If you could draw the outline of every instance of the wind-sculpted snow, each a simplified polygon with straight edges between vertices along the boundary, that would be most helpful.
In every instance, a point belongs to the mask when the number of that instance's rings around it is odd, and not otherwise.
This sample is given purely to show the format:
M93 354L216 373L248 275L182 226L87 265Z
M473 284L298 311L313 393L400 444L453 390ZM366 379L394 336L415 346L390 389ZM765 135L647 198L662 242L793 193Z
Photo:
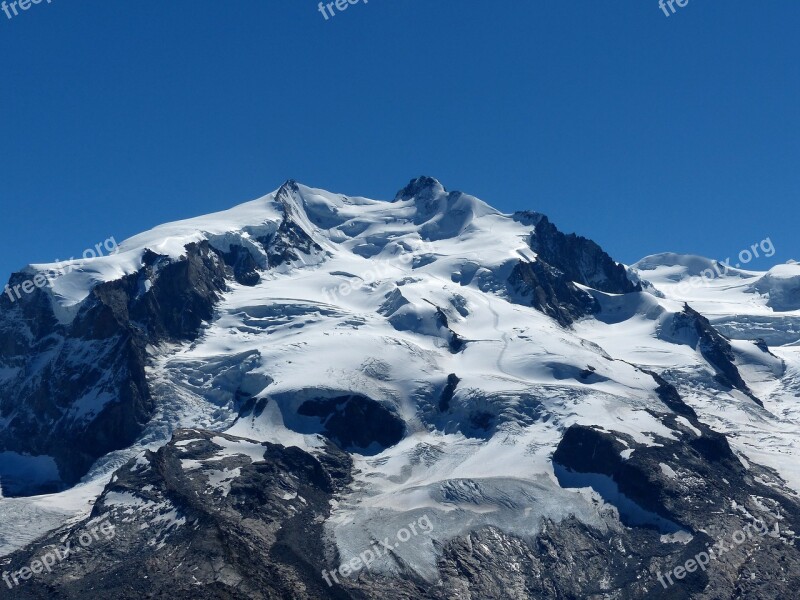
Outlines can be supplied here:
M133 435L117 445L102 446L65 485L87 476L68 511L78 521L107 483L93 517L126 515L115 549L149 574L147 593L163 594L168 582L147 565L163 560L175 566L193 541L203 539L197 574L207 588L237 597L272 597L247 579L245 565L261 573L253 579L273 592L296 588L300 597L450 597L448 590L473 588L473 597L496 597L505 584L518 591L506 597L644 597L657 590L657 568L683 563L712 527L739 528L744 517L730 503L768 519L797 523L800 486L800 364L793 278L779 268L768 274L736 270L698 287L681 285L714 264L698 257L654 255L629 268L617 263L589 239L562 233L539 213L501 214L483 201L423 177L411 182L390 202L334 194L290 181L268 196L218 214L162 226L120 244L120 253L85 263L19 307L0 307L0 386L20 390L25 360L56 365L47 338L57 333L80 348L47 383L53 388L102 355L97 339L134 340L137 353L125 372L107 361L103 372L114 384L67 388L59 406L65 415L103 427L103 407L131 408L131 401L118 392L130 381L144 386L137 419L122 421ZM433 528L385 553L358 576L328 588L316 574L351 560L424 515ZM27 514L16 499L0 499L5 548L18 547L32 539L19 533L28 514L42 514L41 535L52 529L58 515L34 499ZM33 394L2 403L0 451L20 452L48 446L23 445L18 414L37 405ZM779 542L759 558L744 557L687 585L684 597L727 582L748 559L767 570ZM87 584L114 568L100 556L95 571L74 573ZM266 543L272 550L263 559L248 550ZM192 589L192 577L181 572L179 590ZM238 559L221 550L228 542L238 548ZM591 574L572 580L568 568ZM527 572L504 568L505 563L526 566ZM49 319L27 328L37 315ZM559 566L545 557L564 556Z
M800 264L786 264L775 266L752 285L752 291L768 296L767 305L778 312L800 311Z

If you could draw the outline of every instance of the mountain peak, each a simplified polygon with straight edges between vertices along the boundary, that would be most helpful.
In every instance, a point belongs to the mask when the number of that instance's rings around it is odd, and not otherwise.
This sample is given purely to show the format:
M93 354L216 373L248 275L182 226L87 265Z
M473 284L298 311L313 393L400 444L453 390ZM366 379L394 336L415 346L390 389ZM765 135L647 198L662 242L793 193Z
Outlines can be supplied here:
M440 589L470 589L475 597L496 598L498 589L521 589L523 597L587 597L598 594L597 581L613 581L615 595L630 599L659 586L654 569L679 564L719 532L745 531L758 518L766 532L780 521L783 536L760 538L708 571L709 586L739 579L740 563L782 585L771 598L792 596L786 573L800 573L800 553L787 542L800 526L798 448L800 266L790 264L709 285L675 285L688 269L714 269L706 259L661 255L640 264L676 263L644 271L646 286L589 239L562 232L539 212L501 213L473 195L445 189L436 179L422 176L410 182L393 202L334 193L289 180L270 194L221 212L163 225L124 241L116 254L74 261L74 265L37 266L16 276L0 295L0 548L6 574L22 572L58 544L94 540L81 559L29 578L11 595L18 600L102 589L107 597L126 597L133 581L140 596L185 598L201 587L209 598L283 597L302 586L306 598L384 598L387 581L400 596L435 600ZM527 574L553 571L544 545L590 575L584 578L533 579ZM373 549L374 562L355 577L343 574L329 590L325 577ZM110 539L93 539L100 522L116 527ZM402 541L380 555L375 540ZM587 547L598 560L580 560ZM49 285L35 284L44 272Z
M299 185L297 181L293 179L288 179L277 189L276 195L280 195L282 193L290 193L299 191Z
M409 200L413 198L428 199L447 192L446 188L435 178L427 176L421 176L411 180L412 181L396 194L395 201Z

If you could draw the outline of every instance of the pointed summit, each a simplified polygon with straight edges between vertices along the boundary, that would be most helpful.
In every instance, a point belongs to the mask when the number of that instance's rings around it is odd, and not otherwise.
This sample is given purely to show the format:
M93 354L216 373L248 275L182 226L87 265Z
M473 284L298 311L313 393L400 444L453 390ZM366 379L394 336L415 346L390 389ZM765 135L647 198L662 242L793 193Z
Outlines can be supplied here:
M293 179L289 179L281 185L275 193L275 201L281 205L290 213L292 212L292 208L297 203L296 197L301 193L297 182Z
M277 189L276 195L286 194L290 194L293 192L299 192L299 186L297 181L293 179L288 179Z
M425 200L447 192L445 188L437 179L427 176L421 176L410 181L408 185L398 192L394 201L402 201L414 198Z

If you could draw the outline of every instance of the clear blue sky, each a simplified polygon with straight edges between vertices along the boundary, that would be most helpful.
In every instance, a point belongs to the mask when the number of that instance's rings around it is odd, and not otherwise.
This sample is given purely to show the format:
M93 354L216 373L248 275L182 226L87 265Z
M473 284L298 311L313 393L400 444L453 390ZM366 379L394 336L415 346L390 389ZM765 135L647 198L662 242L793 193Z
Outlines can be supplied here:
M112 235L119 240L160 223L223 209L269 192L289 178L334 191L388 199L414 175L435 175L449 188L472 193L505 210L532 209L548 214L562 229L593 237L617 259L630 263L643 255L668 250L722 258L769 236L778 250L773 259L751 263L754 269L800 256L798 225L800 182L800 3L795 0L694 0L667 19L654 0L587 1L369 0L325 22L314 0L139 0L132 2L45 0L10 21L0 12L0 183L0 279L29 262L46 262L76 254Z

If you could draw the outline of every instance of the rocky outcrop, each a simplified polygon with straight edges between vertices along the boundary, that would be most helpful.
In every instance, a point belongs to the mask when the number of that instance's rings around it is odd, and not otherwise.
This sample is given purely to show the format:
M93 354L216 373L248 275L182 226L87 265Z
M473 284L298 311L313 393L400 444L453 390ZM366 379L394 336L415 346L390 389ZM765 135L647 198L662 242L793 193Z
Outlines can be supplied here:
M344 450L357 451L363 454L375 454L398 443L405 433L405 426L402 419L378 402L362 395L352 395L339 397L308 400L300 405L297 412L300 416L315 417L319 419L322 434Z
M697 423L697 416L694 410L684 402L676 388L662 377L653 371L646 369L640 369L652 377L658 386L655 391L657 395L664 405L677 414L689 418L691 422Z
M5 477L0 466L5 495L35 493L76 483L96 459L112 451L132 445L151 416L154 405L146 379L147 345L194 339L203 322L211 318L213 307L226 285L224 264L205 242L187 246L185 259L175 261L148 251L143 257L143 264L139 272L94 287L72 322L58 322L47 294L42 289L13 303L5 301L0 318L0 366L16 369L16 376L5 382L0 414L8 423L0 432L0 450L34 457L49 456L55 460L59 476L42 487L43 482Z
M439 409L442 413L448 411L457 387L461 379L455 374L448 374L447 382L441 394L439 401Z
M591 427L573 426L567 430L552 459L562 486L591 487L615 507L629 527L606 538L607 544L597 543L604 537L575 522L565 537L562 528L554 528L546 545L561 558L575 547L590 548L589 555L605 558L596 562L580 560L563 572L582 573L572 581L553 582L552 589L562 593L567 589L582 597L605 594L623 598L780 598L800 582L800 553L793 545L793 532L800 521L800 504L771 487L772 475L757 468L746 469L734 455L724 437L698 423L702 435L685 429L681 440L658 439L658 445L641 445L621 434L604 432ZM712 547L719 552L710 569L696 569L677 582L672 571ZM665 543L663 525L669 523L677 525L673 543ZM669 584L668 573L678 585ZM751 577L741 577L743 572L755 574Z
M608 293L621 294L642 291L641 284L631 281L624 266L617 263L594 242L574 234L563 234L543 214L528 212L518 212L513 216L516 221L533 227L529 242L530 248L538 255L535 262L519 261L513 269L509 278L509 284L512 292L520 295L534 307L557 320L563 326L568 326L578 318L598 312L601 306L590 294L579 288L579 284Z
M557 269L541 261L534 262L519 261L509 276L508 282L513 294L519 295L533 307L556 320L562 326L567 327L580 317L595 313L599 310L599 305L592 296L578 287Z
M327 586L320 574L328 563L322 537L322 523L329 514L332 495L349 481L350 460L330 444L324 448L324 458L318 459L300 450L205 431L179 430L170 444L129 463L119 470L96 504L89 520L64 529L30 551L17 553L1 568L12 573L56 547L70 543L75 552L68 559L10 589L3 585L3 598L82 598L102 589L103 598L134 599L147 598L314 599L355 597ZM80 537L105 522L113 528L113 535L99 535L83 548Z
M276 194L276 201L280 206L284 216L276 233L268 236L259 236L255 239L262 245L267 254L270 268L287 262L299 259L301 255L312 255L322 252L322 248L303 227L300 223L302 216L296 205L296 199L300 192L297 183L290 179L280 187Z
M667 538L654 524L590 526L572 517L558 523L545 520L538 535L525 537L487 526L453 538L441 548L436 581L425 581L401 563L394 578L364 569L357 577L340 577L329 585L322 574L337 569L340 558L325 539L322 523L330 516L331 502L350 482L350 458L331 444L323 445L315 457L301 450L199 430L179 430L167 446L131 461L116 473L85 522L67 527L29 549L13 555L1 566L9 575L69 542L75 550L71 557L4 590L4 596L14 600L39 598L72 599L103 589L104 597L127 598L331 599L492 598L619 598L632 599L790 597L800 580L800 554L791 543L800 518L799 505L768 485L771 476L763 471L747 471L721 440L685 429L683 441L659 439L659 446L646 446L590 427L574 426L567 430L553 458L557 474L569 488L569 473L597 476L589 482L608 498L597 477L605 477L617 483L621 494L679 527L682 534ZM664 576L712 547L720 553L709 569L695 569L674 585ZM738 532L751 530L755 519L765 522L763 531L740 544L729 541ZM114 529L112 535L90 535L105 524Z
M0 431L0 452L14 452L19 458L12 464L0 463L0 481L5 495L25 495L57 490L75 484L98 458L134 443L152 415L155 406L144 370L149 361L148 347L195 340L214 313L214 308L231 281L253 286L260 279L258 263L249 249L233 244L225 251L217 250L207 240L186 245L184 255L177 260L145 249L139 270L114 281L95 284L71 321L63 322L55 315L50 295L40 288L14 302L0 295L0 367L9 373L2 382L3 394L0 398L0 417L6 424ZM258 239L272 267L297 259L304 253L315 253L321 250L293 217L294 213L286 197L296 185L289 181L278 196L283 199L284 218L275 233ZM37 474L41 460L55 462L46 479ZM11 284L25 280L28 276L22 273L12 275Z
M631 281L624 266L614 261L598 244L584 237L560 232L555 225L550 222L547 217L542 215L537 221L530 239L530 246L541 260L561 271L568 280L608 293L620 294L641 291L641 286Z
M734 388L749 396L758 405L763 406L762 401L754 395L752 391L742 377L735 363L735 356L729 340L717 331L706 318L686 304L683 311L674 315L668 325L662 330L661 335L669 341L687 344L697 349L703 357L717 371L717 380L720 384L729 389Z

